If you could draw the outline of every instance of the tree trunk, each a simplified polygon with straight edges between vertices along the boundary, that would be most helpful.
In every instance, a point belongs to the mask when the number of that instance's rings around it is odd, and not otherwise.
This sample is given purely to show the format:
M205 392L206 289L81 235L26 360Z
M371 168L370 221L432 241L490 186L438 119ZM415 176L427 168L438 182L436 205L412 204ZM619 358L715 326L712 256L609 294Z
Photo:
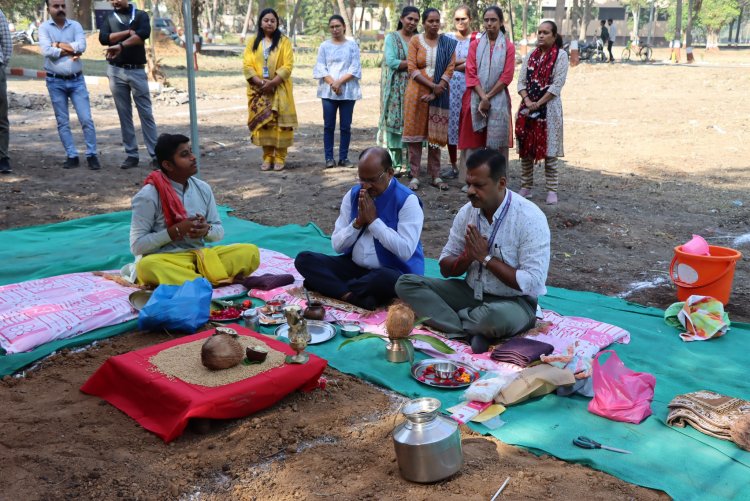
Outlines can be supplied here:
M364 19L365 11L366 0L362 0L362 9L361 13L357 30L358 37L361 39L361 35L363 23Z
M77 16L76 20L81 24L84 30L93 30L92 21L92 0L79 0L78 5Z
M290 34L293 41L296 45L296 35L297 29L296 31L297 18L299 10L304 0L296 0L292 15L291 21L289 29L290 29Z
M585 41L587 33L587 29L588 25L591 20L591 14L593 2L592 0L584 0L583 5L584 9L579 36L579 41Z
M558 30L562 31L562 24L564 16L565 10L565 0L556 0L555 13L555 22L558 26Z
M216 22L218 14L218 0L213 0L211 11L209 17L209 31L211 35L214 35L216 30Z
M522 14L522 26L523 40L528 41L528 16L529 0L524 0L523 4L524 6Z
M634 26L633 27L632 36L634 40L639 40L639 30L640 14L640 10L638 7L633 13Z
M248 28L251 21L252 9L253 0L248 0L246 15L244 21L241 37L241 40L244 42L247 36Z
M685 47L692 47L692 30L694 14L693 11L693 0L688 0L688 18L686 27L685 32Z
M682 42L682 0L677 0L675 12L676 19L675 20L675 40Z
M514 39L514 26L512 8L512 0L508 0L508 10L507 8L509 22L510 24L510 39L512 43Z
M345 0L336 0L339 13L344 19L346 27L346 34L350 36L352 35L352 26L348 11L345 4Z
M735 41L734 39L735 45L739 43L740 30L741 30L744 6L740 6L740 10L739 15L737 21L737 28L735 36Z

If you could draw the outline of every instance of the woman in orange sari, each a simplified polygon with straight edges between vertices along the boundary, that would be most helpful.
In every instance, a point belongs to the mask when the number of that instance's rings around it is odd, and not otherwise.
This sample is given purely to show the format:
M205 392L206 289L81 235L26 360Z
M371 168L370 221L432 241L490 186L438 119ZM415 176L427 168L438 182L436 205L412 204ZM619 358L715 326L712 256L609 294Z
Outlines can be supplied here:
M407 143L412 179L409 184L410 189L415 190L419 189L419 179L423 142L428 142L428 171L432 178L432 185L442 190L448 190L448 185L439 177L441 147L447 145L448 139L449 105L449 83L454 70L456 40L440 34L440 13L435 8L427 8L421 17L425 33L413 36L409 44L407 60L410 80L407 87L404 100L404 116L403 143Z

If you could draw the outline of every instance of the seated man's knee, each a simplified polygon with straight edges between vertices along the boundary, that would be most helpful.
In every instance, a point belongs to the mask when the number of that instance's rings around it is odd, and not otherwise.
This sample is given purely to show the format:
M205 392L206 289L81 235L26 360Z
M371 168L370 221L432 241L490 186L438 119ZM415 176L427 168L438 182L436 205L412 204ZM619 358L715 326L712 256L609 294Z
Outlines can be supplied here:
M139 282L143 284L153 284L158 283L157 275L155 271L161 265L158 254L150 254L142 257L136 264L136 275Z
M301 252L295 257L294 264L297 271L303 274L303 270L307 270L314 261L314 257L315 253L308 251Z
M404 299L404 296L409 294L409 293L415 286L419 286L421 283L421 276L414 274L402 274L396 282L395 287L396 294L402 299Z

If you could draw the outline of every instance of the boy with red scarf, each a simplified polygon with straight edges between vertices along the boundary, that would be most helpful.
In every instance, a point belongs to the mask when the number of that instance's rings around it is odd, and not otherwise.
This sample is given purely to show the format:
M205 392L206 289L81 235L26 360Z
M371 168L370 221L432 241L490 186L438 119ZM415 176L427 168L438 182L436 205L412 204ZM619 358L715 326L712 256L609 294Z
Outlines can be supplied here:
M214 285L226 284L248 276L258 268L260 259L257 246L250 244L235 244L224 246L205 247L205 243L220 241L224 235L214 196L209 185L193 176L197 171L196 159L191 150L188 138L183 135L161 134L156 142L155 151L159 167L146 178L144 187L133 197L130 239L131 251L136 257L136 273L138 283L154 286L161 284L180 285L185 282L202 276Z

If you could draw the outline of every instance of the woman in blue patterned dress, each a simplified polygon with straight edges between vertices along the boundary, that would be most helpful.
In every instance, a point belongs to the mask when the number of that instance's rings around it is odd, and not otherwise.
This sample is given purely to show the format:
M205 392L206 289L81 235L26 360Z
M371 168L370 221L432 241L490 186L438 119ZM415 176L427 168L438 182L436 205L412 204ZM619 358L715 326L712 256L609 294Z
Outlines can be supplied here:
M441 173L441 177L451 179L458 177L460 164L463 169L465 161L463 154L459 164L457 148L459 135L459 122L462 105L462 99L465 89L465 64L471 40L476 37L476 32L470 32L471 17L470 10L465 4L457 7L454 13L455 32L447 35L457 40L455 51L455 70L450 82L450 107L448 141L448 149L451 167Z

